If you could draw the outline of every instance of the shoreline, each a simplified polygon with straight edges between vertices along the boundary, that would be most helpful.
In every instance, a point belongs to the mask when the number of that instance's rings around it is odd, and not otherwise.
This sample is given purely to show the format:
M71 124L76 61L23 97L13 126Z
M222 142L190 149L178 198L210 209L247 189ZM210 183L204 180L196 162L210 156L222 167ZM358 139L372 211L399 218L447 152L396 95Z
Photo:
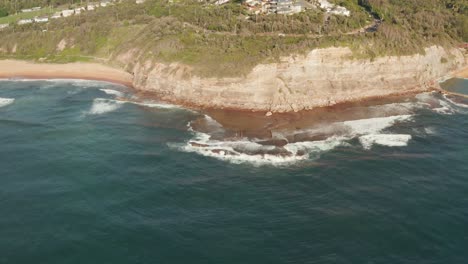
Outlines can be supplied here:
M13 79L17 78L28 79L67 79L90 80L110 82L126 86L133 89L133 77L131 74L120 69L115 68L96 63L80 63L82 62L63 64L49 64L15 60L0 60L0 79Z
M154 91L146 91L135 88L133 84L133 75L121 69L115 68L97 63L84 63L78 62L74 63L62 64L34 63L34 62L15 60L0 60L0 79L13 79L17 78L28 79L69 79L86 80L103 81L123 85L133 90L135 94L145 98L153 99L185 107L189 109L196 109L206 111L231 111L264 114L268 115L273 114L278 115L292 113L313 111L318 108L328 108L346 106L344 105L370 102L384 99L393 100L414 95L423 92L438 91L436 92L458 95L442 89L436 80L425 86L420 86L401 92L396 92L383 95L363 97L350 100L338 101L332 104L326 104L318 106L313 109L301 109L297 111L279 112L273 112L266 110L254 110L243 108L221 107L212 107L205 105L200 105L184 100L171 99L164 95ZM439 80L453 78L468 78L468 66L462 68L438 79Z

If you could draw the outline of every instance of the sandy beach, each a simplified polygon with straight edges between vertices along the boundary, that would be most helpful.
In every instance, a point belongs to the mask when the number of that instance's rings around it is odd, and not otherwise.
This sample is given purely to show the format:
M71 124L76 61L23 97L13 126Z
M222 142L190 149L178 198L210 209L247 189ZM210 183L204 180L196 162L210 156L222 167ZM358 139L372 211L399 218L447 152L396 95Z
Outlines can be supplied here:
M458 71L454 74L455 77L462 78L468 78L468 67L464 67L464 68Z
M14 60L0 60L0 78L21 78L44 79L50 79L54 78L61 79L82 79L107 81L122 84L131 87L133 78L132 75L122 70L95 63L80 63L58 64L45 64L22 61Z

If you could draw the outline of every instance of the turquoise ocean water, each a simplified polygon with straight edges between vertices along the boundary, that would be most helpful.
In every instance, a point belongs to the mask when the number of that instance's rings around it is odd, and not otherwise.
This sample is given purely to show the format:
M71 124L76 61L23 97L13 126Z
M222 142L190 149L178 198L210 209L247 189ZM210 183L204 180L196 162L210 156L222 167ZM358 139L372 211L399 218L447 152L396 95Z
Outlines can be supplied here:
M113 263L256 263L468 263L468 102L463 99L428 93L398 102L353 107L314 115L315 122L307 124L307 116L274 127L268 122L270 142L258 131L242 132L229 127L229 114L208 114L135 98L125 87L107 83L88 81L14 81L0 81L0 263ZM451 89L463 92L468 88L468 80L456 80L449 84Z

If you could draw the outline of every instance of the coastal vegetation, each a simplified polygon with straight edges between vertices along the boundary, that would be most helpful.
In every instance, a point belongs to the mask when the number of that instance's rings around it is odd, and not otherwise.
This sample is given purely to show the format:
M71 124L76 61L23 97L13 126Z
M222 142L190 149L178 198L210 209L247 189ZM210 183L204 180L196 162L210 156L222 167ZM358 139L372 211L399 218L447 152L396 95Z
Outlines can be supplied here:
M123 66L147 61L173 63L179 62L192 66L196 74L204 76L237 76L246 74L257 64L277 61L283 56L308 53L311 49L335 46L346 46L351 48L355 57L372 59L379 56L392 55L407 55L424 52L425 47L435 45L451 47L468 39L468 10L466 2L462 0L339 0L330 1L349 9L352 15L348 17L329 14L318 8L288 16L281 15L251 16L237 1L219 6L188 0L174 1L148 0L142 4L137 4L133 1L126 1L107 7L65 18L52 20L46 24L12 25L1 32L0 57L27 59L47 62L100 61ZM26 7L45 4L55 6L66 4L78 4L78 1L49 1L31 0ZM0 3L0 9L11 10L8 6Z

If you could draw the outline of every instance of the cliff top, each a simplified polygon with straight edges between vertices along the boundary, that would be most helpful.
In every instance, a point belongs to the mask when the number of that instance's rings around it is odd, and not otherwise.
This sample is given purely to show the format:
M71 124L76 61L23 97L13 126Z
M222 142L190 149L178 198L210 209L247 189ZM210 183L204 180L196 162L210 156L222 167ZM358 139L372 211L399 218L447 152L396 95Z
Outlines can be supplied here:
M370 59L386 55L406 55L424 52L424 47L434 45L453 46L463 41L468 41L468 4L462 0L421 1L417 0L326 0L332 7L322 5L323 1L294 1L294 5L301 4L301 12L285 15L266 10L258 11L259 6L234 1L223 3L219 1L203 2L188 0L147 0L139 5L133 0L125 0L115 4L90 10L86 9L73 15L49 20L45 23L11 24L1 30L0 57L64 63L78 61L96 61L123 66L129 68L138 62L179 62L191 66L197 74L205 76L237 76L246 74L257 64L277 61L282 56L308 53L311 49L335 46L348 46L353 52L353 56ZM4 15L11 11L11 7L2 3L0 7ZM71 1L75 5L65 8L77 10L80 1ZM44 1L30 0L29 4L33 6Z

